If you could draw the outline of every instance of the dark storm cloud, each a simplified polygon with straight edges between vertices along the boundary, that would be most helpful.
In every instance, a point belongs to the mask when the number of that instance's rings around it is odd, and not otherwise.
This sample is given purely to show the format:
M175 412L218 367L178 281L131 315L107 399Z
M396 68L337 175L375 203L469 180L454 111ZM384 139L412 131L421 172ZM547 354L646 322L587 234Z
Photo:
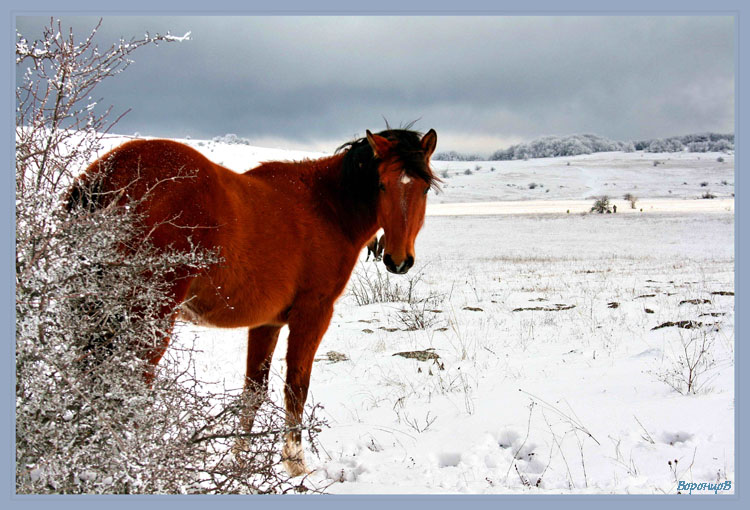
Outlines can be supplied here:
M97 39L102 46L120 37L139 37L146 31L180 35L191 30L191 41L146 48L134 55L134 66L99 89L105 103L132 110L116 131L148 135L210 137L231 132L248 138L287 139L295 147L315 146L328 149L358 133L384 127L383 116L394 124L420 118L417 129L435 128L441 135L440 149L490 151L512 142L548 134L594 133L623 140L674 135L707 130L732 132L734 120L733 19L729 17L340 17L150 17L105 17ZM19 31L31 39L45 18L18 18ZM82 34L97 21L91 18L62 18Z

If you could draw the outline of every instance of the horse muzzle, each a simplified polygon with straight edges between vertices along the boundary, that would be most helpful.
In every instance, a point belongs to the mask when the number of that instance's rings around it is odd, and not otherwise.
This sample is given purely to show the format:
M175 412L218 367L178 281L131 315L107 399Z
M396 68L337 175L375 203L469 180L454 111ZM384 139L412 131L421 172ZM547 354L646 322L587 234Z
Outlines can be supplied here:
M407 273L414 263L414 258L412 255L408 255L401 263L397 264L394 262L390 254L386 254L383 258L383 261L388 271L395 274L403 274Z

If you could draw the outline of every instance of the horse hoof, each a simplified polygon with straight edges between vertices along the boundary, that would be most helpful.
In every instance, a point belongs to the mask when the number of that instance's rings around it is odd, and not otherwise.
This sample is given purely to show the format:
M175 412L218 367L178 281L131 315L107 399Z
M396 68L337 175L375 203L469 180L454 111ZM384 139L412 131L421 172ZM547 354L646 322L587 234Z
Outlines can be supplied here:
M308 474L311 472L307 467L304 461L292 460L283 460L283 465L288 474L292 478Z
M292 477L296 477L310 473L310 470L307 468L304 456L304 451L300 443L293 440L287 439L286 443L282 451L282 455L283 465L288 474Z
M236 462L241 465L245 465L245 460L242 455L246 455L249 451L249 446L247 442L243 439L237 439L231 448L231 452Z

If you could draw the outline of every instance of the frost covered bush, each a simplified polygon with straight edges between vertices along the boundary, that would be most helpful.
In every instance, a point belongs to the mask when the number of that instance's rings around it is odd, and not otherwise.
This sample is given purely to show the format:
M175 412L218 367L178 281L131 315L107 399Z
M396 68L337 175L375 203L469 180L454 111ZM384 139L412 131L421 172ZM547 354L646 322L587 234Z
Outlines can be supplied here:
M649 152L678 152L686 149L688 152L720 152L734 150L734 134L701 133L668 138L645 140L635 142L634 146L636 150L643 150Z
M128 55L141 46L174 39L169 36L148 36L99 50L92 41L97 29L82 43L51 21L40 40L30 43L18 34L15 59L24 80L16 91L16 456L16 492L21 493L239 493L299 490L280 467L279 443L286 431L284 411L267 402L260 408L252 434L242 434L240 424L244 400L240 392L209 392L195 376L189 350L181 362L168 355L153 375L151 388L144 381L144 353L163 340L170 326L163 309L168 300L166 282L178 267L196 271L218 260L211 252L157 252L142 238L139 219L134 213L136 202L93 210L78 209L68 212L64 206L73 179L96 155L109 128L108 109L100 113L88 97L98 83L128 67ZM311 414L305 422L312 442L320 424ZM231 451L238 435L248 439L242 451Z
M693 142L689 143L686 147L689 152L709 152L709 142L705 141L700 141L698 142Z
M596 135L588 134L582 134L562 137L548 136L526 143L514 145L504 150L496 151L489 159L494 160L514 160L530 158L540 158L566 156L573 156L598 152L619 151L633 152L634 148L633 144L624 142L610 140Z
M485 159L481 156L477 154L462 154L455 151L447 151L443 152L437 153L432 156L432 159L436 161L479 161Z
M213 137L212 141L216 143L232 144L237 145L250 145L250 140L245 138L239 137L237 134L229 133L222 136Z
M656 153L663 152L679 152L684 151L685 147L679 139L675 138L666 138L652 141L645 150L648 152Z
M726 139L722 139L714 142L709 142L709 151L714 152L724 152L734 150L734 144Z

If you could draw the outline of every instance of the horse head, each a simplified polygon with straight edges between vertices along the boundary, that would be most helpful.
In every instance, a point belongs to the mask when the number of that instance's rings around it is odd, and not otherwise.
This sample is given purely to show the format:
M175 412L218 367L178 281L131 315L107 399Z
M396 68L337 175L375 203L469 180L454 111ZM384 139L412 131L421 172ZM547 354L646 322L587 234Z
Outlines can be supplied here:
M416 237L424 222L427 194L430 188L436 186L438 180L432 173L429 163L436 146L437 138L436 132L432 129L421 137L413 131L401 130L389 130L373 135L368 129L366 138L373 152L377 165L379 191L377 201L377 221L385 233L385 244L383 261L388 271L398 274L404 274L413 266L415 259L414 245Z

